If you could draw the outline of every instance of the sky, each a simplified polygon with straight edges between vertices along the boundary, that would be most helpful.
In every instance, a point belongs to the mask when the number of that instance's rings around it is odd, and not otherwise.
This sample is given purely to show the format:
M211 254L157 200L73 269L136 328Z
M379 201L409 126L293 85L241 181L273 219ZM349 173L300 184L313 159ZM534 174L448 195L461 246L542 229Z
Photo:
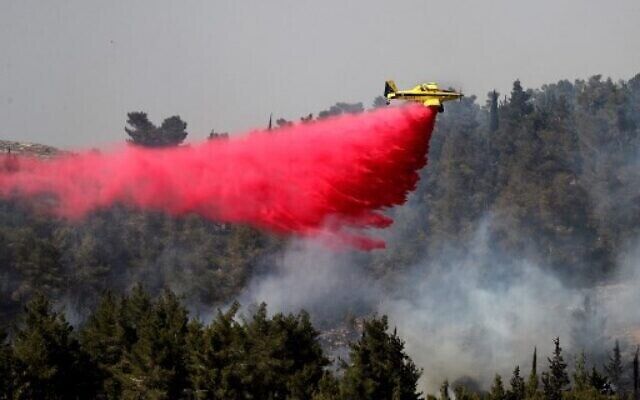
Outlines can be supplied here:
M384 79L394 79L402 89L424 81L436 81L478 96L480 103L493 88L507 94L515 78L531 88L563 79L587 78L595 73L626 80L640 72L640 0L547 0L529 1L497 0L408 0L404 1L372 0L363 1L251 0L136 0L130 1L66 0L62 1L0 0L0 139L37 142L72 149L103 147L123 142L127 111L144 111L158 124L166 117L179 114L188 124L189 142L201 141L212 130L235 133L266 126L270 115L292 119L323 110L339 101L370 103L383 92Z

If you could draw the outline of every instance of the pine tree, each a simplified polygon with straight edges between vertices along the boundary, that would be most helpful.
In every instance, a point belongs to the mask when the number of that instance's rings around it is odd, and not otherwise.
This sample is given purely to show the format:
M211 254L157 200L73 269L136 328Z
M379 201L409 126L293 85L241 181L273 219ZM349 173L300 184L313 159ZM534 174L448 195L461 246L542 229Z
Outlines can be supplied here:
M220 399L240 399L245 397L246 379L242 374L245 369L248 353L245 329L234 320L240 307L238 303L234 303L226 312L218 311L217 317L213 319L209 325L205 327L198 321L192 321L188 327L187 345L189 354L188 363L190 386L195 398Z
M616 340L615 345L613 351L605 368L609 381L613 385L612 389L616 392L621 390L621 380L623 372L622 362L620 349L618 340Z
M134 143L140 145L151 145L152 141L151 138L156 134L157 128L153 123L149 121L147 114L143 112L131 112L127 114L127 123L130 127L125 127L125 131L131 138L130 140Z
M286 368L279 372L287 377L284 383L286 388L287 396L291 398L309 398L317 386L324 373L324 367L328 365L329 361L324 355L321 347L317 340L319 332L314 329L311 323L309 314L303 311L297 315L276 314L272 319L276 335L283 339L280 349L275 349L285 361Z
M505 400L506 398L505 392L501 376L497 373L494 378L494 381L491 387L489 395L489 399L492 400Z
M171 116L163 121L159 129L162 140L162 146L175 146L180 144L186 139L187 135L186 129L187 123L181 120L180 116Z
M289 127L293 125L293 122L287 120L283 118L280 118L276 120L276 124L278 128L287 127Z
M130 350L131 346L138 341L138 331L140 327L144 325L151 314L153 306L152 300L149 294L141 284L136 284L129 295L122 298L121 303L121 321L124 332L125 341L127 345L127 350Z
M511 377L510 384L511 387L507 397L511 400L523 400L525 396L526 392L525 384L524 380L520 375L520 371L519 366L516 366L513 372L512 379Z
M317 340L318 333L311 325L309 315L303 311L298 315L275 314L271 319L267 318L266 305L263 303L246 326L247 347L251 356L245 361L246 367L245 374L250 398L310 398L317 386L324 373L324 368L328 363Z
M286 391L283 387L278 372L286 368L286 361L277 356L276 349L282 349L282 338L274 333L274 327L270 322L267 312L266 304L262 303L245 327L246 335L246 341L245 345L250 356L245 359L246 365L242 373L243 378L247 385L248 398L276 398L286 396Z
M129 347L126 338L120 301L108 290L103 296L99 305L91 315L80 333L81 345L100 369L102 385L102 394L110 399L121 398L121 385L117 377L117 369Z
M333 116L336 116L344 114L356 114L361 113L365 110L362 103L350 103L338 102L327 110L321 111L318 114L318 119L321 119Z
M508 113L507 114L508 118L512 123L516 123L522 119L525 116L533 112L533 106L530 104L531 94L523 89L520 80L516 80L513 84L511 94L507 108Z
M168 290L153 305L149 315L141 318L136 327L137 341L133 344L130 353L126 354L126 363L121 380L123 387L123 397L134 398L141 396L152 399L177 398L181 396L187 385L186 362L187 353L186 348L187 320L187 312L173 293Z
M606 377L600 374L597 370L593 365L591 373L589 376L589 383L591 387L595 389L600 393L607 393L609 390L609 384Z
M457 400L478 400L478 398L477 394L471 391L463 384L459 384L461 383L455 385L453 389L454 393L454 398Z
M22 281L20 286L20 290L13 294L14 297L20 293L25 300L36 291L40 291L49 294L53 294L57 293L64 275L60 252L51 238L43 238L38 235L34 228L28 227L18 231L14 240L13 258L12 262L16 271L19 271Z
M341 391L343 398L352 399L372 400L376 399L415 400L421 398L421 394L417 390L417 382L421 372L404 351L404 343L395 332L391 334L387 333L388 323L386 316L365 322L363 332L359 341L351 346L350 357L350 363L344 370Z
M131 127L125 127L125 131L131 137L130 142L137 145L148 147L159 147L176 146L182 143L187 136L186 128L187 124L178 116L173 116L165 119L160 127L156 127L148 118L146 113L142 112L131 112L127 114L127 124Z
M211 140L228 140L229 138L229 134L226 132L216 132L214 131L216 130L212 129L208 136L208 139Z
M489 111L489 132L493 133L497 131L499 127L498 102L499 97L499 93L495 90L488 93L488 100L487 100Z
M538 391L539 383L537 372L537 347L534 347L534 351L532 359L532 367L528 379L526 391L529 398L534 397Z
M562 400L562 392L569 383L569 378L566 371L567 365L564 361L561 354L562 350L560 346L559 338L554 339L555 348L552 358L548 358L549 366L549 371L544 373L542 377L543 387L545 398L549 400Z
M576 360L575 365L575 370L573 376L575 390L579 391L583 391L589 388L589 375L586 368L586 357L584 351L582 351Z
M17 376L15 390L15 397L20 399L35 398L39 399L84 398L92 398L95 393L95 381L91 375L95 367L89 364L88 358L81 352L79 344L72 336L72 327L67 323L62 315L51 310L51 305L44 295L38 293L25 307L23 322L16 335L14 343Z

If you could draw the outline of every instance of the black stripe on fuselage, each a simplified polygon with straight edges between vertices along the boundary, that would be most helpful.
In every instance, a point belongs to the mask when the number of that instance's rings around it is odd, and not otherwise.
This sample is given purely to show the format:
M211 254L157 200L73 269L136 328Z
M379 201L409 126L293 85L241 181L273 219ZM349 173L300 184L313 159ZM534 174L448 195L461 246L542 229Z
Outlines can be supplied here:
M407 97L411 98L418 97L441 97L456 96L458 95L452 93L450 94L430 94L426 93L422 94L407 94L395 93L395 97Z

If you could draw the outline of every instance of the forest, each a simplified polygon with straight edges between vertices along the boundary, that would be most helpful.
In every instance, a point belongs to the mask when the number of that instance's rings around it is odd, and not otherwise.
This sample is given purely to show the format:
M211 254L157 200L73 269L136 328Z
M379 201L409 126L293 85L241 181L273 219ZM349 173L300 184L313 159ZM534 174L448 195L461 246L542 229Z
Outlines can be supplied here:
M359 340L350 344L348 361L340 360L336 368L327 368L330 362L318 340L319 333L313 326L307 313L268 315L266 303L261 304L249 315L238 315L239 304L235 303L225 310L219 310L209 324L188 316L188 311L174 293L167 290L154 299L138 284L126 296L106 292L80 329L75 330L43 294L37 294L24 306L19 326L8 341L5 333L0 350L0 399L62 399L85 398L114 399L360 399L395 399L402 400L425 399L417 387L422 372L405 352L404 344L395 331L389 332L387 317L374 317L364 322ZM535 348L529 376L524 377L517 365L507 386L497 374L489 391L479 391L460 382L450 387L448 381L443 382L439 395L440 400L459 399L513 400L536 399L638 399L638 349L633 360L632 369L626 368L617 342L608 362L600 372L595 366L587 370L584 352L576 362L571 380L559 338L555 338L555 351L548 359L546 368L538 375L537 354ZM431 393L426 399L437 399Z
M138 398L144 392L148 398L409 399L422 397L417 387L418 376L433 373L413 363L385 317L368 318L359 341L351 344L349 360L330 360L318 344L313 314L268 314L264 305L242 315L239 306L229 306L253 277L269 272L287 246L287 238L265 234L250 227L208 222L195 216L175 218L120 206L96 212L80 223L53 218L34 204L0 200L0 323L4 338L0 374L6 398ZM571 288L591 288L612 280L622 254L640 238L640 74L626 81L615 81L598 76L572 82L565 80L528 90L516 79L510 93L489 92L485 101L472 96L446 106L446 112L439 114L429 153L429 164L421 173L421 183L407 205L387 212L395 218L387 249L357 255L354 262L384 288L402 284L402 276L418 263L428 269L433 261L469 251L468 244L480 225L490 217L487 234L490 251L506 259L528 259ZM635 361L615 348L584 348L585 356L569 362L574 371L570 373L558 340L554 353L526 376L516 367L507 385L498 375L489 390L456 382L443 384L439 398L533 399L637 397L637 351ZM123 138L143 146L179 146L187 136L187 124L175 115L156 127L143 112L131 112ZM304 121L366 111L362 104L339 103L322 112L300 118ZM222 307L210 323L187 316ZM590 353L611 353L607 362L584 362ZM226 134L212 133L209 140L226 140ZM275 128L292 122L278 117ZM371 106L385 106L380 97Z

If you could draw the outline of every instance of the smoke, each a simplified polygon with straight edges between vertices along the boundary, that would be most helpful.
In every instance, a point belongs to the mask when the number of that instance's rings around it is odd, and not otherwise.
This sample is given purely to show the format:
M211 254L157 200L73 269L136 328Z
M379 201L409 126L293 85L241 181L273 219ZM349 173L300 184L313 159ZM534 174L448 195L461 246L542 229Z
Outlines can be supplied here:
M394 279L393 287L382 286L365 267L358 253L331 253L309 241L297 241L287 249L270 274L255 277L242 296L243 303L266 301L271 311L296 312L303 307L323 325L338 323L349 315L361 316L386 314L406 344L406 351L424 372L420 385L422 391L434 393L445 379L454 382L462 378L487 390L497 372L507 381L515 366L519 365L523 374L529 373L534 345L538 348L538 372L546 368L546 358L553 350L552 338L559 336L569 364L580 351L586 351L590 362L601 368L616 338L623 344L640 340L640 313L636 305L640 303L640 294L636 289L640 281L640 246L631 246L620 259L617 276L609 283L590 288L578 288L566 285L560 275L549 273L549 269L531 261L497 253L491 246L491 226L496 223L494 215L487 215L479 223L474 235L463 248L446 248L435 258L421 261Z
M407 341L407 350L417 364L425 369L422 385L426 390L433 391L447 378L451 381L463 376L469 377L487 387L496 372L508 377L515 366L519 364L524 372L528 371L534 346L538 346L540 354L550 354L552 337L560 336L566 349L573 347L572 338L573 314L582 307L584 296L580 291L568 290L557 277L525 259L511 259L495 253L489 244L491 218L487 217L479 225L475 234L464 250L446 249L438 259L416 265L406 278L404 291L391 293L382 303L378 311L389 315L392 323L398 326L398 332ZM543 368L545 358L540 357ZM586 336L592 332L583 332Z
M331 327L343 321L346 316L367 314L375 311L375 305L382 295L382 289L367 271L361 255L353 252L339 252L327 251L326 247L316 241L308 240L299 240L291 242L275 263L275 266L263 274L254 275L239 299L242 304L267 303L271 311L296 313L303 309L309 312L315 322L320 328Z
M420 385L422 391L434 393L444 380L477 384L477 388L488 389L496 372L507 382L515 366L519 365L523 375L529 374L534 346L538 348L538 372L544 371L553 348L552 339L559 335L565 359L571 365L581 351L586 351L589 368L594 365L601 370L616 340L620 340L626 364L640 339L640 249L640 238L631 239L622 247L616 245L605 279L593 280L595 261L585 259L581 265L544 264L545 253L536 249L542 241L540 237L521 237L524 250L514 249L509 255L495 245L495 231L521 234L511 221L504 219L499 205L467 227L469 240L448 243L440 232L430 231L434 237L421 239L406 236L419 230L406 226L426 217L424 211L410 202L394 211L394 215L405 214L405 226L394 226L383 233L393 251L395 243L413 240L437 240L444 245L408 268L403 266L388 273L393 278L377 281L356 256L342 255L322 258L301 246L288 250L282 260L304 260L305 273L296 272L291 264L279 263L273 275L257 278L250 287L248 297L254 300L277 299L272 310L321 309L325 314L349 312L363 312L359 316L386 314L406 343L406 351L424 372ZM621 221L632 221L638 213L638 156L634 153L631 157L603 148L599 157L583 157L581 163L595 172L581 181L596 208L596 215L609 223L614 234ZM305 297L304 291L295 291L299 284L304 287L324 288L327 298ZM577 251L586 243L576 231L569 240ZM341 277L352 267L361 277L349 275L347 283ZM324 310L323 300L346 297L345 303L328 302ZM323 268L333 272L328 280L317 270ZM614 163L603 163L603 157L613 157ZM332 286L336 280L340 283L335 293ZM455 145L463 146L471 139L465 137L463 142ZM634 236L625 233L624 241Z
M325 242L338 246L344 243L363 249L384 248L384 241L365 236L358 232L369 227L384 228L393 221L381 213L385 208L404 203L408 192L414 189L418 180L417 171L424 166L435 115L431 109L415 105L401 108L388 108L367 113L298 124L273 131L259 131L231 140L213 140L190 147L151 150L133 146L106 153L89 152L48 161L33 159L5 159L0 174L0 196L43 199L56 214L73 219L81 218L91 212L120 203L146 210L162 211L172 215L197 214L210 220L246 224L280 234L295 234L308 237L322 237Z

